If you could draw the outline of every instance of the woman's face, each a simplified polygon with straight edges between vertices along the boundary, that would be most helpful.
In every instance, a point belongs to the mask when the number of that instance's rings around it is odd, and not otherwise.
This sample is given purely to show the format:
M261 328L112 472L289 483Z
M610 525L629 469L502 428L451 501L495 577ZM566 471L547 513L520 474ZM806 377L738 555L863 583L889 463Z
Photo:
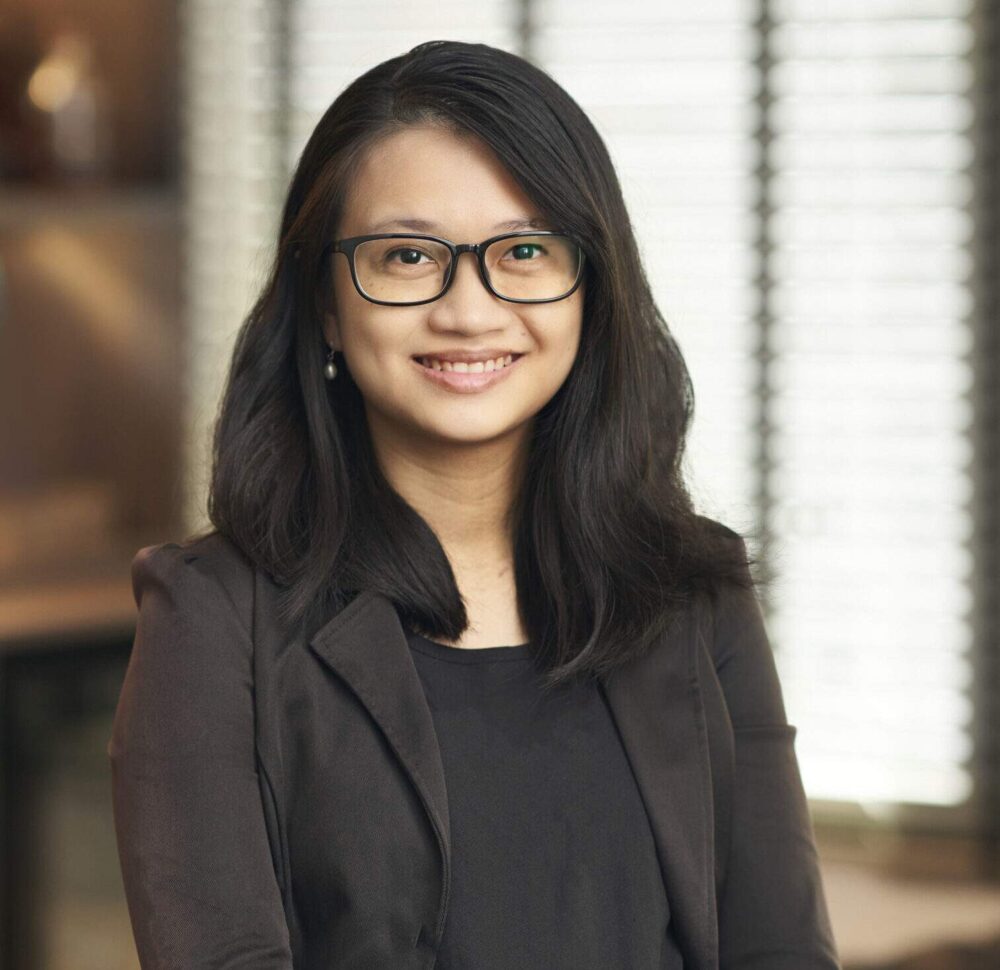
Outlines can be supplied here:
M583 285L564 300L542 304L517 304L498 299L484 287L473 253L459 256L450 290L436 301L418 306L383 306L366 301L354 288L346 255L333 253L333 297L323 328L328 344L341 352L364 400L372 437L396 440L424 439L424 444L470 444L525 434L534 415L549 401L568 376L577 352L582 324ZM457 135L435 126L405 128L377 142L364 158L346 197L338 239L377 232L423 232L459 243L475 243L505 232L560 226L519 224L542 218L491 151L478 138ZM433 378L420 359L459 354L477 355L487 350L493 358L512 354L516 363L485 387L457 389Z

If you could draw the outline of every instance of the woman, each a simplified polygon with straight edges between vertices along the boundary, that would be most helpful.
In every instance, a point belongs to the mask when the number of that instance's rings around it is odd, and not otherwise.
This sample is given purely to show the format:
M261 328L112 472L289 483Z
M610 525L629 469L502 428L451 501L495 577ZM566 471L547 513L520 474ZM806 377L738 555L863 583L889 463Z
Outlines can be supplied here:
M838 967L792 737L741 536L693 511L679 468L693 400L684 363L650 294L612 163L590 120L550 77L520 58L484 45L432 41L369 70L337 97L308 141L289 189L271 276L238 337L216 433L209 511L214 529L187 541L142 548L132 564L139 625L109 744L117 835L129 908L142 967L498 970L515 968L827 970Z

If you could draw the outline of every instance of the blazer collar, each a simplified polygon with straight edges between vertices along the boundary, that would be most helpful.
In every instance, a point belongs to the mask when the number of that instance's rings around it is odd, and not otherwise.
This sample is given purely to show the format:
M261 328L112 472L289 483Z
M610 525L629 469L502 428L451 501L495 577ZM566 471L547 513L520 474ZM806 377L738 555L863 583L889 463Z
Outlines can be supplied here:
M714 895L713 816L712 784L704 708L698 677L697 655L688 625L681 623L664 635L666 640L639 660L599 677L646 807L668 898L674 931L691 970L718 970L717 919ZM443 871L451 873L449 816L445 776L431 713L393 602L381 593L365 589L321 627L310 640L310 647L353 691L379 725L418 792L438 835L443 854Z

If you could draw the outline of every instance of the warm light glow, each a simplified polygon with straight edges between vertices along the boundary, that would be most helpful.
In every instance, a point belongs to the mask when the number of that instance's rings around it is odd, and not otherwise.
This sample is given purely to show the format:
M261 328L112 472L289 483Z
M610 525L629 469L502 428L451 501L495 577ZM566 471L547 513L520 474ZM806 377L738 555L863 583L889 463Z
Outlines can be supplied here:
M89 51L82 39L74 35L58 35L52 42L50 51L39 64L29 79L27 91L30 100L39 109L48 112L55 112L69 101L87 67Z
M74 64L55 58L48 58L39 65L29 80L28 89L29 97L35 106L44 111L54 112L64 105L71 97L78 80L78 70Z

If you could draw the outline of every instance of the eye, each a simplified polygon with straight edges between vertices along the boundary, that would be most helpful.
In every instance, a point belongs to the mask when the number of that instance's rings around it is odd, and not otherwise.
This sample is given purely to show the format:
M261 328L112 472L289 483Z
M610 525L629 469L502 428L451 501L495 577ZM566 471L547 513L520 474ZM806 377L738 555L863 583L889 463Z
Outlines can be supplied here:
M419 250L411 248L398 248L388 252L385 257L386 261L390 261L397 255L401 256L400 262L406 265L419 265L420 257L428 255Z
M523 243L513 246L509 252L513 254L513 258L518 261L531 260L535 254L540 255L544 253L544 249L540 244L534 243Z

